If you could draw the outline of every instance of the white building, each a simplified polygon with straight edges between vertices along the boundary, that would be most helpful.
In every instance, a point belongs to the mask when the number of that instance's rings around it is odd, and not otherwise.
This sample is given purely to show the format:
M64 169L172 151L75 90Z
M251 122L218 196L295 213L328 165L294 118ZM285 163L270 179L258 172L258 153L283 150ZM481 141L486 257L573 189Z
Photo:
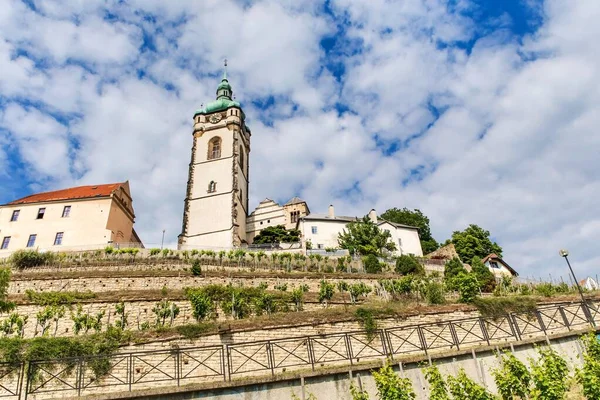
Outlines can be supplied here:
M343 232L349 222L357 221L358 217L339 216L335 215L334 207L331 204L327 214L320 214L312 213L299 219L297 226L301 233L303 241L311 243L312 247L317 249L334 248L339 248L338 235ZM416 256L423 256L423 254L418 233L418 228L410 226L393 223L378 218L375 210L371 210L368 215L372 221L377 224L380 229L389 231L391 235L391 240L396 244L397 250L393 255L412 254Z
M259 234L262 229L272 226L283 225L287 229L295 229L299 219L311 213L306 202L298 197L294 197L282 206L276 202L268 198L260 202L256 208L248 217L246 221L246 240L249 244L253 242L254 237Z
M498 256L493 253L484 258L482 261L494 275L498 278L505 276L510 276L517 277L518 273L514 269Z
M110 184L83 186L34 194L0 206L0 257L8 256L17 249L33 249L57 251L100 249L109 244L119 244L125 246L143 247L133 227L135 218L130 190L128 182Z

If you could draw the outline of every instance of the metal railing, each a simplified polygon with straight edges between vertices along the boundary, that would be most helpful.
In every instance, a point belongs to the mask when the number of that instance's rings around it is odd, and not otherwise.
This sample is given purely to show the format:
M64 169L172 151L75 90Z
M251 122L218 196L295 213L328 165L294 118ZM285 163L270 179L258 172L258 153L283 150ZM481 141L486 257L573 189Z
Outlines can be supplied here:
M593 327L592 320L599 322L597 305L576 302L542 306L532 313L521 314L511 313L495 318L474 317L436 323L418 324L370 331L358 331L277 339L209 346L114 354L115 355L53 360L34 360L29 365L0 363L0 398L26 398L31 394L38 398L60 396L80 396L97 393L128 391L203 382L230 381L239 377L273 375L296 370L321 368L327 365L352 365L366 359L397 359L407 356L426 356L432 353L546 337L552 333L564 333Z

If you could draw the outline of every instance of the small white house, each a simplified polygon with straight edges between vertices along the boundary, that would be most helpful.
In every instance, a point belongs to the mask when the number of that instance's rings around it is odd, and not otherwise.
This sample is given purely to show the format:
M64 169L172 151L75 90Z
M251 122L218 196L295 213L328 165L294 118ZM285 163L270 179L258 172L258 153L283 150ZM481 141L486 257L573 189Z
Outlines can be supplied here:
M508 276L517 277L519 274L509 265L498 256L493 253L484 258L482 261L490 270L496 277Z
M344 231L348 223L360 220L356 217L340 216L335 215L334 208L331 204L327 214L321 214L311 213L299 219L297 226L301 233L303 242L310 242L313 248L317 249L334 248L339 248L338 235ZM383 230L389 231L391 235L391 240L395 243L397 250L393 255L412 254L416 256L423 256L418 233L418 228L414 227L390 222L382 219L378 219L375 210L369 211L369 218Z
M587 290L598 290L599 286L597 282L592 278L591 277L587 277L579 282L581 287Z

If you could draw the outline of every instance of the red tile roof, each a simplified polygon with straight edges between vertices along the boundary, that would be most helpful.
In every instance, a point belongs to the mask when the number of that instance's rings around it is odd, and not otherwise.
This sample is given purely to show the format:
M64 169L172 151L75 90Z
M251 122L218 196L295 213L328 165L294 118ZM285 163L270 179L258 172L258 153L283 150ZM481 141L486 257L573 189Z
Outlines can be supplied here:
M8 203L5 205L13 205L33 203L56 201L77 199L81 199L101 197L109 197L112 193L123 185L123 183L111 183L113 184L81 186L54 191L34 194Z

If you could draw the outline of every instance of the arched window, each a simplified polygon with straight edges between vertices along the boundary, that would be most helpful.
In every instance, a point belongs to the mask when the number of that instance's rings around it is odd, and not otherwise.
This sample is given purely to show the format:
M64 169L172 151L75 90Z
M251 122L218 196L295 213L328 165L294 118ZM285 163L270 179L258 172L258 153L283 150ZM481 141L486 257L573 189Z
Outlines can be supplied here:
M208 160L220 158L221 156L221 139L220 137L216 137L212 139L211 139L208 146L208 154L207 158Z
M240 166L243 172L244 170L244 151L242 145L240 145L239 150L240 155L239 153Z
M211 181L208 186L208 193L212 193L216 192L216 183L215 181Z

